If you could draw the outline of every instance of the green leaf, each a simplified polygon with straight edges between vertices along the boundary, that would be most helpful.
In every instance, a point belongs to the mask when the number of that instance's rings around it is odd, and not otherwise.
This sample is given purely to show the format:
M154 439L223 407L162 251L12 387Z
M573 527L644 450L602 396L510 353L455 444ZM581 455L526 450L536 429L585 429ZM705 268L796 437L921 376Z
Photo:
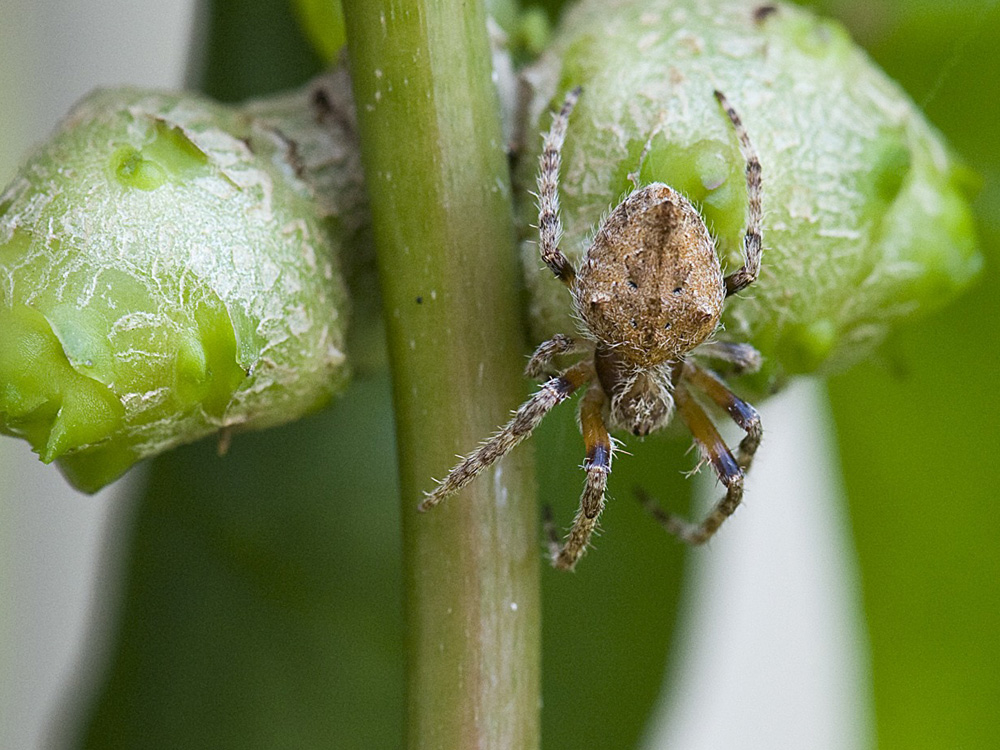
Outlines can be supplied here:
M221 459L210 442L183 447L156 460L146 490L132 513L124 604L111 658L99 695L84 704L87 719L77 746L89 750L212 750L382 748L400 747L403 690L402 609L398 498L388 380L383 377L356 381L332 408L287 427L236 437L228 455Z
M684 513L688 508L693 484L683 471L694 467L695 457L686 454L690 440L655 437L627 445L628 454L619 453L610 479L608 503L594 547L570 575L550 569L543 571L542 586L543 618L542 665L543 684L542 748L596 748L622 750L638 747L648 717L660 693L679 606L686 547L666 534L637 501L633 490L640 486L675 512ZM539 459L539 495L550 503L561 528L571 519L579 499L584 446L575 420L574 405L567 404L548 418L535 434Z
M861 568L863 593L871 641L876 720L880 748L993 748L1000 745L1000 686L995 665L1000 661L1000 590L1000 524L995 513L997 494L991 480L1000 434L1000 402L996 374L1000 345L994 332L1000 328L1000 286L996 272L1000 246L1000 145L994 135L1000 101L982 93L993 89L1000 56L995 40L1000 30L1000 9L994 1L952 4L891 2L886 5L878 23L859 11L865 3L842 2L837 5L876 58L923 106L971 169L982 177L982 190L975 203L987 256L987 274L960 304L897 333L885 357L831 381L831 391Z
M204 47L193 52L191 86L220 101L235 102L284 90L301 84L323 69L323 60L309 45L298 23L290 2L270 0L207 0L206 20L203 37L195 37Z

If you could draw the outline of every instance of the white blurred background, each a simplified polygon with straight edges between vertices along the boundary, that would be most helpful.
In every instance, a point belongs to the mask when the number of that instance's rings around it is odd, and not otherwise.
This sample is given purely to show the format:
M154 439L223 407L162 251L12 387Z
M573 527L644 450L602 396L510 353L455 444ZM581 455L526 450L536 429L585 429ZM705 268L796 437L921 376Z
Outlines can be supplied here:
M104 554L105 540L115 516L128 510L122 500L131 478L89 498L70 489L54 468L43 466L24 442L0 436L0 624L0 749L31 750L50 747L51 716L63 706L64 692L74 682L85 635L96 633L109 615L100 605L107 587L116 581L114 555ZM194 15L194 0L159 2L152 0L66 0L43 2L0 0L0 183L5 185L34 144L44 139L74 102L95 87L128 83L153 87L180 87L185 71Z
M678 644L657 713L650 722L645 750L862 750L875 747L868 647L833 429L825 388L818 381L800 380L759 407L766 436L747 481L744 504L719 535L706 546L695 551L680 610ZM719 499L722 490L708 471L701 472L697 494L703 508Z

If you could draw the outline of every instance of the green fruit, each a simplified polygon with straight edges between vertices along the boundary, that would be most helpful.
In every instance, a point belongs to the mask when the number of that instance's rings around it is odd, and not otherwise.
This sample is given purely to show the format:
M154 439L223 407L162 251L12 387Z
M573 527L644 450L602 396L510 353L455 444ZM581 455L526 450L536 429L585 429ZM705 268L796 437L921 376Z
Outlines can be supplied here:
M336 74L294 94L233 109L195 96L124 89L97 91L78 104L52 139L34 154L0 198L0 431L26 438L45 463L57 460L72 484L94 492L142 458L217 431L265 427L291 420L326 403L345 383L346 296L336 258L341 243L362 221L360 172L354 147L336 143L348 131L335 127L324 114L336 101L350 101L344 74Z
M662 181L681 191L697 204L717 240L724 268L738 268L746 202L744 166L731 125L712 94L722 90L740 115L761 159L764 191L764 252L760 281L727 305L721 338L752 343L765 355L764 369L749 385L764 393L777 389L792 374L837 371L868 355L898 322L946 303L973 280L982 266L968 202L969 176L907 96L854 45L840 26L790 5L727 0L584 0L567 13L546 54L525 74L533 92L518 180L523 192L532 189L542 132L568 89L581 84L584 92L569 124L561 181L565 254L578 263L597 224L631 187L627 175L638 168L644 145L651 144L640 175L640 184ZM574 329L567 294L537 258L534 201L523 201L520 212L525 240L523 247L534 332L539 339Z

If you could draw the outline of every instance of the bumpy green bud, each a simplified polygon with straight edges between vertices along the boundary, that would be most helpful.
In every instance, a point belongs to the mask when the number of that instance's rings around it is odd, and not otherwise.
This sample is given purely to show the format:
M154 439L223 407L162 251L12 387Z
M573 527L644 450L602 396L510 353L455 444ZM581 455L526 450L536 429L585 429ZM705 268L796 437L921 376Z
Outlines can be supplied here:
M526 75L534 93L525 128L526 153L519 167L519 183L531 188L543 131L568 89L581 84L583 93L569 125L561 181L565 254L578 263L596 224L630 187L628 174L638 169L644 145L651 145L640 174L640 184L661 180L684 193L698 205L717 240L724 268L739 268L746 199L745 168L732 127L712 92L722 90L742 118L761 160L764 190L764 252L760 281L727 305L721 338L752 343L765 355L765 365L754 386L773 391L791 374L834 371L865 357L897 321L942 304L970 282L981 267L967 196L970 178L902 90L877 69L840 26L790 5L738 0L584 0L567 13L547 52ZM527 200L520 209L526 240L523 246L535 332L539 339L574 329L565 290L538 260L535 234L536 208Z
M56 460L75 487L94 492L142 458L221 429L259 428L291 420L326 403L347 378L344 349L346 296L335 256L342 239L351 234L363 217L363 191L351 126L350 94L344 74L334 74L293 95L232 109L195 96L122 89L95 92L78 104L51 140L35 153L0 198L0 431L25 437L46 463Z

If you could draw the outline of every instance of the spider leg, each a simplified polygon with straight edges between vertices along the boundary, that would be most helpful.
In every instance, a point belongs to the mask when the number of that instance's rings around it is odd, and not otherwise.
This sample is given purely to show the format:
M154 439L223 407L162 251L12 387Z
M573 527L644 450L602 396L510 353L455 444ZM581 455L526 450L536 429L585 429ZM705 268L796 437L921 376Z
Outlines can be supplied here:
M762 356L759 351L749 344L719 341L712 341L699 346L690 354L729 363L737 374L758 372L762 364Z
M762 438L763 433L760 417L755 409L732 392L722 379L712 372L690 362L685 362L684 378L703 392L715 403L729 414L732 419L746 434L740 443L736 455L738 465L744 472L748 471Z
M539 378L548 372L553 361L557 356L582 351L583 343L565 334L558 334L539 345L527 363L525 370L526 377L533 379Z
M741 153L746 163L747 198L746 227L743 245L744 266L725 278L727 296L737 293L757 280L760 268L762 248L762 202L761 167L758 157L739 116L727 99L720 91L716 90L714 94L731 121L739 141Z
M690 395L682 383L677 383L674 393L679 413L691 432L699 448L712 465L726 489L726 493L716 504L702 522L694 524L664 510L643 494L641 498L649 511L667 530L689 544L700 545L709 540L723 523L738 507L743 497L744 472L726 445L708 416L702 408Z
M583 466L586 472L586 480L579 507L566 540L561 545L550 516L546 520L551 562L557 569L572 570L587 548L605 504L605 493L608 475L611 469L612 445L602 414L606 398L603 390L597 383L588 389L580 403L580 421L586 449L586 456Z
M573 283L576 273L573 265L560 250L559 244L563 230L559 210L558 180L561 161L561 151L566 135L569 117L582 90L579 86L568 93L560 110L554 114L550 129L544 138L537 179L539 216L538 223L540 252L543 260L553 272L557 278L569 286Z
M421 511L426 511L437 505L446 497L458 491L499 460L530 435L550 410L565 400L592 377L592 368L589 362L582 362L547 380L538 391L519 407L510 421L455 466L433 491L429 492L417 508Z

